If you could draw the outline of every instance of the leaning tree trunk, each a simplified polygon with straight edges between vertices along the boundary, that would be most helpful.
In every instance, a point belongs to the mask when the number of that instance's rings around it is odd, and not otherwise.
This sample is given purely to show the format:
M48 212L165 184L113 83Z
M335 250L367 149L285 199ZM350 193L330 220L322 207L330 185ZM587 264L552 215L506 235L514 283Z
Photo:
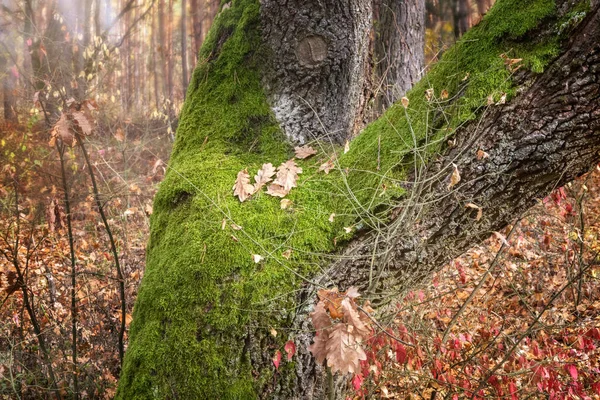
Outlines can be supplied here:
M139 292L117 398L321 399L325 397L324 370L306 353L311 337L309 319L315 288L356 285L375 301L412 285L504 225L555 187L582 173L600 159L600 14L598 2L499 0L482 22L463 37L408 95L409 105L393 105L381 118L368 126L351 144L345 153L330 143L351 135L363 106L363 79L354 75L367 63L364 48L369 2L355 0L350 8L333 1L297 2L294 15L277 8L274 1L235 0L218 16L201 52L182 115L168 173L155 199L146 272ZM238 172L247 168L253 175L264 162L276 165L292 157L289 142L303 142L317 137L318 156L298 163L305 171L288 197L292 204L282 208L279 200L260 192L242 204L231 193ZM289 339L297 343L298 353L275 369L271 360ZM317 169L336 152L335 169L327 175ZM484 213L480 219L468 202L479 206ZM336 396L344 391L343 381L338 380Z

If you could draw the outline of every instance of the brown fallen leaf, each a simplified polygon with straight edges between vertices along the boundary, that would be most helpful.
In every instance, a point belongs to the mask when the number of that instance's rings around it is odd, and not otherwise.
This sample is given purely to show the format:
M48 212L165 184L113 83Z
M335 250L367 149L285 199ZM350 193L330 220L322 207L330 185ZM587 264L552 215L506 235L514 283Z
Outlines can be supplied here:
M246 168L238 173L236 181L233 187L234 196L238 196L240 202L243 202L249 198L254 192L254 186L250 182L250 177Z
M280 185L276 184L272 184L268 186L267 191L266 193L272 196L276 197L280 197L282 198L286 196L289 192L289 190L285 190L285 188Z
M114 136L117 141L122 142L125 140L125 136L122 129L121 128L117 128L116 132L115 132Z
M427 101L431 101L433 99L434 93L434 89L432 88L430 88L425 91L425 96Z
M292 254L292 250L290 249L285 250L282 254L282 258L283 257L286 259L290 259L290 258Z
M461 178L460 173L457 166L454 163L453 166L454 168L450 178L450 181L448 185L448 190L449 190L454 186L460 182Z
M273 183L280 186L285 190L289 192L292 188L297 186L297 182L298 174L302 173L302 168L298 167L293 160L288 160L280 165L277 170L277 174L276 178Z
M477 210L476 221L479 221L482 217L482 208L479 206L473 203L468 203L464 206L467 208L469 208Z
M327 174L335 167L332 159L329 159L328 161L324 163L319 167L319 171L324 171L326 175Z
M477 152L477 160L481 160L487 158L489 158L489 154L481 149L480 148Z
M270 163L265 163L258 171L254 178L256 182L254 186L254 193L258 192L263 186L272 180L272 178L276 171L275 167Z
M289 208L292 204L293 202L291 200L287 199L282 199L280 203L280 207L281 209L285 209Z
M307 145L300 147L295 147L295 157L299 159L305 159L317 153L317 151L311 147Z

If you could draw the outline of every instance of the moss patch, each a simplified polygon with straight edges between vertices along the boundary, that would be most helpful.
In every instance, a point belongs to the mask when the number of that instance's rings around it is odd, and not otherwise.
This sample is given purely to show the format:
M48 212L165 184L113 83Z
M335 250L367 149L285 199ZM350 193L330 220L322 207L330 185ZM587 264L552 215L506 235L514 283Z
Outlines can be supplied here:
M395 105L351 144L351 151L337 159L338 169L328 175L316 172L322 159L304 161L299 187L291 191L292 208L281 210L279 199L260 193L242 204L231 193L237 172L247 167L253 175L265 161L277 165L293 156L274 118L262 89L260 71L268 51L262 48L259 30L259 6L257 0L235 0L217 18L201 52L201 60L194 73L178 131L169 171L155 199L146 271L134 310L134 319L117 398L255 399L263 386L273 380L273 367L253 372L245 344L247 333L261 331L266 360L287 340L285 327L294 314L294 291L321 268L324 254L331 254L342 241L349 238L343 227L375 226L385 221L386 204L403 193L401 182L414 157L413 144L428 146L455 128L475 118L491 93L497 101L503 91L511 96L514 92L511 76L499 54L506 53L512 58L523 58L525 67L540 71L558 51L558 40L546 40L533 43L525 37L542 25L556 20L553 0L499 0L480 25L468 33L409 94L410 109ZM425 101L424 91L432 87L438 99L443 88L449 92L449 100ZM278 382L286 384L285 371L291 375L291 366L280 368ZM281 332L276 339L267 334L269 326ZM258 265L252 261L252 253L266 258ZM286 249L294 249L290 260L281 256ZM323 143L323 154L337 150ZM334 224L327 221L331 213L337 214ZM234 231L233 222L244 229Z

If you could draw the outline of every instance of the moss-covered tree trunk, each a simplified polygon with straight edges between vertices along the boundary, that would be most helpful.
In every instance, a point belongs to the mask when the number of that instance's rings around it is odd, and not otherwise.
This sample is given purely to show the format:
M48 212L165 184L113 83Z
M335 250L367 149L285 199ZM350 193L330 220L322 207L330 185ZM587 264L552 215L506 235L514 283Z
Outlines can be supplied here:
M327 396L324 371L306 352L312 336L307 318L318 286L358 287L374 301L408 287L505 224L556 186L582 173L600 159L600 12L597 0L499 0L479 25L467 33L408 94L409 106L395 105L351 142L347 153L334 145L352 132L364 104L360 72L365 64L369 8L368 1L287 2L285 11L274 1L234 0L219 14L204 46L188 92L168 173L155 200L146 272L138 296L117 397L123 399L167 398L178 399L321 399ZM263 163L279 164L293 156L291 141L307 142L314 136L321 138L312 145L321 151L314 158L296 162L304 169L297 187L288 195L291 205L282 209L280 200L260 191L241 204L231 191L238 172L246 168L253 176ZM296 342L298 353L275 369L270 359L289 340ZM335 169L326 176L318 167L336 152ZM337 379L336 398L344 391L344 382ZM482 218L467 203L479 205ZM257 264L255 254L265 258Z

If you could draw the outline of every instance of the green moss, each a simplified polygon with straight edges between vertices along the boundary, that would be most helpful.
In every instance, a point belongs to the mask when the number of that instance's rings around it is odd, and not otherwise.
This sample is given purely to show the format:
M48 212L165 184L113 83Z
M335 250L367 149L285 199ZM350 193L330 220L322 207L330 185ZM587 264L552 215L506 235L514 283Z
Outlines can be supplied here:
M527 1L500 0L480 25L468 33L411 92L409 110L397 104L371 125L352 143L350 152L339 157L339 169L327 175L317 172L321 158L300 162L304 170L298 187L291 192L292 207L282 211L279 199L260 193L242 204L231 193L237 172L247 167L252 176L264 162L279 164L293 155L271 112L262 89L260 72L268 50L262 48L259 31L259 6L257 0L234 0L217 18L201 52L201 60L194 73L179 126L169 171L155 199L146 271L135 307L130 339L117 396L122 399L160 398L253 399L264 385L276 379L281 386L288 384L293 365L284 363L275 379L273 368L253 372L244 344L248 333L257 331L267 359L288 340L283 328L276 339L268 334L268 328L288 326L294 314L294 293L305 278L316 274L324 262L322 255L332 253L340 243L352 235L344 232L344 226L372 227L385 222L388 202L404 193L401 182L414 157L413 142L426 148L424 158L440 147L430 144L478 115L491 93L497 101L502 93L514 94L511 76L499 55L504 53L513 58L523 58L525 67L541 71L558 50L558 43L550 40L531 43L523 37L554 18L554 2L546 0ZM443 88L451 94L448 100L425 101L424 91L432 87L438 99ZM262 263L254 264L252 253L266 257ZM286 249L294 249L290 260L281 255ZM331 213L337 214L334 224L327 221ZM233 222L244 229L234 231Z

